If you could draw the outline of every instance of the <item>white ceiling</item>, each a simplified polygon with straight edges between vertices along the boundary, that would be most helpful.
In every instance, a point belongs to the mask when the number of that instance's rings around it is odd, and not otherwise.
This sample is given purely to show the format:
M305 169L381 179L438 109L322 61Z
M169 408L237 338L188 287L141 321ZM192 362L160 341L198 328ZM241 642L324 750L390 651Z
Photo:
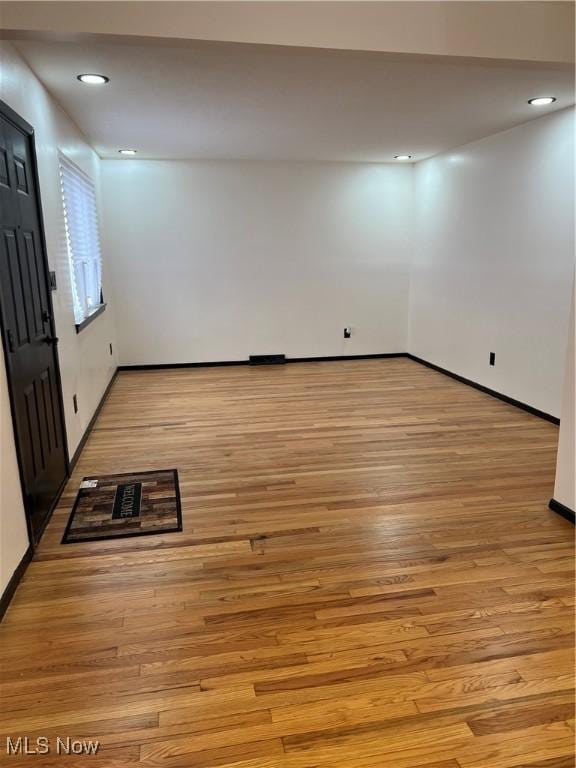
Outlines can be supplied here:
M574 77L570 68L559 65L347 51L206 42L116 41L53 42L30 40L16 42L16 46L59 103L69 113L102 157L118 157L118 148L136 148L141 158L194 159L277 159L389 162L395 154L409 153L417 160L511 127L573 103ZM112 80L104 87L87 87L76 80L77 73L102 72ZM536 109L526 104L530 97L552 94L559 100L550 108Z
M477 57L495 59L575 63L575 7L573 2L544 0L500 0L493 2L470 0L392 0L363 2L356 0L307 0L303 1L252 0L175 0L1 0L0 28L15 34L19 31L58 35L62 40L73 35L92 34L188 40L206 40L350 50Z

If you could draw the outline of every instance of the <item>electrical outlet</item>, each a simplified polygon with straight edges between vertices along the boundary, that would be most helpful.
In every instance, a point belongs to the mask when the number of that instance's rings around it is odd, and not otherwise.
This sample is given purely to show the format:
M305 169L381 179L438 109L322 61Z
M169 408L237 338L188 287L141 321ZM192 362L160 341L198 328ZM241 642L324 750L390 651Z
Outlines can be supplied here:
M345 339L349 339L351 336L351 331L352 331L351 327L348 327L344 328L344 334L343 334Z
M495 354L494 352L490 352L489 361L489 365L491 366L495 366Z
M73 399L74 413L78 413L78 405L77 396L75 393L73 396Z

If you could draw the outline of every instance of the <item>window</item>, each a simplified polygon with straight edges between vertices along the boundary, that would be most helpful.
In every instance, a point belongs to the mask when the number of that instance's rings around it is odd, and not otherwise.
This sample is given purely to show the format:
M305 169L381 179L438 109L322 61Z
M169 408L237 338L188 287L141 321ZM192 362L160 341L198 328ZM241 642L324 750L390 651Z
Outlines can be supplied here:
M95 189L91 179L65 156L60 154L59 158L61 189L64 211L67 245L70 266L75 320L77 329L104 307L102 295L101 270L101 257Z

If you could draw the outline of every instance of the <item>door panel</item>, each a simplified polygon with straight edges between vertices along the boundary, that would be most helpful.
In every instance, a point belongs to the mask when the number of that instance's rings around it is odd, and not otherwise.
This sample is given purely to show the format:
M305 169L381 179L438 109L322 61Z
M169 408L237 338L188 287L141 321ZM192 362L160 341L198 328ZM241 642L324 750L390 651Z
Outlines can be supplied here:
M67 475L67 458L59 386L58 363L46 262L41 231L41 215L35 181L32 137L4 116L0 116L0 304L3 340L17 446L25 497L25 503L33 538L37 539Z

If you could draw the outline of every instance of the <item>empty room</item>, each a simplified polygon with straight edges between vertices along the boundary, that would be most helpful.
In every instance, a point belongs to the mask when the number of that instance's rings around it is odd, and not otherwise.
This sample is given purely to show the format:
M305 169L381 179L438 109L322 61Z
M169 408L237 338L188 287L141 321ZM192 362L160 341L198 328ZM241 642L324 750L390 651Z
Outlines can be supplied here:
M204 768L574 768L574 652L575 368L574 355L575 83L573 2L331 2L6 0L0 14L0 766Z

